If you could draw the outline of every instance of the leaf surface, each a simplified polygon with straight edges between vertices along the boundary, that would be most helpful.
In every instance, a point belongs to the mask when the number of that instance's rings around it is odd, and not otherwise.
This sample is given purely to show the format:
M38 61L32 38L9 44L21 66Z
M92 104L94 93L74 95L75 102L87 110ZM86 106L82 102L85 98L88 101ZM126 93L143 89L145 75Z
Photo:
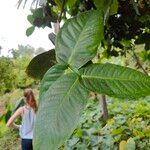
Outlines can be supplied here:
M111 96L121 98L127 98L131 99L135 98L139 98L141 97L150 95L150 77L145 75L142 73L132 69L112 64L94 64L92 65L91 65L82 69L81 70L82 74L82 79L81 81L85 87L92 91L105 94Z
M26 36L29 36L34 32L35 28L36 27L33 26L29 27L26 31Z
M47 70L51 67L56 63L55 52L55 50L53 49L51 50L50 50L46 52L40 54L36 56L32 59L27 67L26 72L29 76L37 79L42 79Z
M65 63L78 69L79 68L85 64L95 56L99 45L101 40L103 39L103 20L102 16L100 12L95 10L91 10L93 11L88 11L84 13L80 14L73 18L68 20L60 30L56 38L56 58L59 63Z
M64 65L58 64L54 66L49 69L45 74L41 82L40 89L39 97L40 97L39 99L41 102L42 98L43 96L44 98L44 95L48 90L53 83L62 75L64 74L66 69L67 69L67 65Z
M55 150L62 145L69 136L70 136L77 124L81 114L86 104L87 99L88 95L88 91L80 84L79 80L79 76L73 73L68 73L70 74L63 75L55 82L53 84L48 90L44 96L39 106L35 127L34 134L34 149L39 150L45 150L49 149L51 150Z

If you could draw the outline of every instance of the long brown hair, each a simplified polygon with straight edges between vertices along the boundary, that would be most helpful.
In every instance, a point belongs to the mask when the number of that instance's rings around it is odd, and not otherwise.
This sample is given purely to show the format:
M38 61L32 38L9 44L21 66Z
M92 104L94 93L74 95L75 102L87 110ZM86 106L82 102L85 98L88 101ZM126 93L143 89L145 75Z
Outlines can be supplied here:
M35 111L33 112L36 112L38 108L37 109L37 104L33 93L32 89L25 89L24 94L24 96L26 99L27 104Z

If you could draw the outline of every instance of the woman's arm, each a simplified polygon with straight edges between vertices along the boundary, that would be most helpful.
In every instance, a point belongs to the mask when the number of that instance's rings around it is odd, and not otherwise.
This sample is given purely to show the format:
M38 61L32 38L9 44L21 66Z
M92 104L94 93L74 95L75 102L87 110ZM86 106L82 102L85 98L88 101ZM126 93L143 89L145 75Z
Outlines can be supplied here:
M16 110L14 114L11 116L6 125L7 127L11 127L17 129L19 128L19 125L16 125L14 122L17 117L22 115L23 113L23 107L20 107L20 108Z

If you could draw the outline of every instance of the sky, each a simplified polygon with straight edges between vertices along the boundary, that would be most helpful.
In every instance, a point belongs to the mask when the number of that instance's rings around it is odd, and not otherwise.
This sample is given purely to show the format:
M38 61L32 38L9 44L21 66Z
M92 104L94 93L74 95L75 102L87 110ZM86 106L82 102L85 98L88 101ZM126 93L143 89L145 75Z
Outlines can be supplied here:
M4 55L5 56L9 55L8 52L10 49L14 48L14 49L18 47L18 44L26 45L28 44L33 47L35 48L42 47L46 50L48 50L52 48L53 46L49 39L48 38L48 34L53 30L49 28L36 28L32 35L28 37L25 35L26 31L27 28L31 26L31 25L26 18L30 13L29 6L27 6L24 10L22 6L21 5L19 9L18 10L16 5L18 1L19 0L1 0L0 5L0 16L1 20L0 27L0 45L2 48L1 53L0 55Z

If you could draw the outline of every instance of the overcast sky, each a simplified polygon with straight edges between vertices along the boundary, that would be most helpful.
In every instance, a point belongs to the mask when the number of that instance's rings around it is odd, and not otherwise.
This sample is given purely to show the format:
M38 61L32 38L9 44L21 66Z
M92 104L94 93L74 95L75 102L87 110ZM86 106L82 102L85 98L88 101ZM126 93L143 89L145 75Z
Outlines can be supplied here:
M2 0L0 3L0 20L1 18L0 25L0 45L3 49L2 50L2 55L7 55L8 50L12 49L13 48L17 48L18 44L26 45L28 44L34 47L35 48L42 47L46 50L50 49L52 46L52 45L48 38L48 34L52 31L50 28L41 29L43 28L36 28L33 34L29 37L28 38L25 34L27 28L31 26L31 25L26 19L28 14L30 14L30 12L29 7L28 7L24 9L21 7L20 6L19 11L16 6L18 0Z

